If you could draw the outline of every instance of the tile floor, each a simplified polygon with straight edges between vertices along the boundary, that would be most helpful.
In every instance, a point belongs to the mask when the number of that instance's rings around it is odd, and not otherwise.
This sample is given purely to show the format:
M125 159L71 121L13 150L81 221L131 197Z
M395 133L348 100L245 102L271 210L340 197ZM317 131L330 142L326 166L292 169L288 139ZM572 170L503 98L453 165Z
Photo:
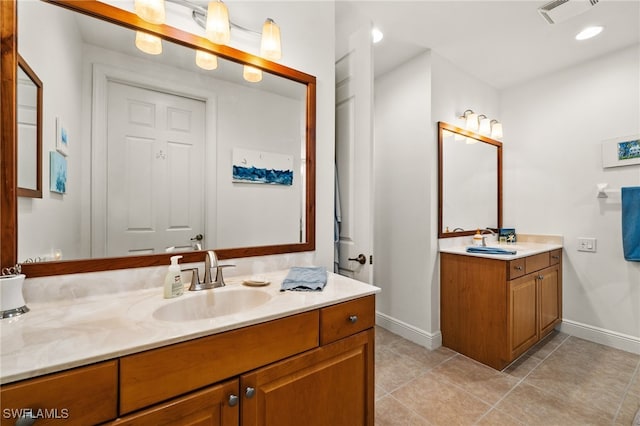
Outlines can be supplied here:
M555 331L502 372L486 366L444 347L431 351L377 326L376 331L376 425L448 425L632 425L636 411L640 406L640 356L590 342Z

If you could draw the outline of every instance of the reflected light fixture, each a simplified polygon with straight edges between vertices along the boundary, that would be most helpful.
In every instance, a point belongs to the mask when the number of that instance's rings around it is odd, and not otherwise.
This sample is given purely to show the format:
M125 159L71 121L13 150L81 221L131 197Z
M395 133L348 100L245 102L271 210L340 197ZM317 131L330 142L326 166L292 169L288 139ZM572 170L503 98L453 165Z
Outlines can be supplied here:
M150 23L157 24L163 24L165 21L165 7L164 0L135 0L134 4L135 12L140 18Z
M259 69L255 67L248 65L244 65L243 70L243 77L246 81L254 83L258 82L262 80L262 71Z
M225 4L219 0L214 0L209 2L207 11L205 31L206 31L206 36L211 42L222 45L227 45L230 41L230 24L228 10Z
M276 23L271 18L267 18L263 26L261 38L261 45L260 54L265 58L271 60L277 60L282 58L280 29Z
M145 53L153 55L157 55L162 53L162 43L160 38L151 34L140 31L136 31L135 44L138 49Z
M584 29L578 33L575 37L575 39L580 41L582 40L586 40L596 36L602 32L603 28L602 26L591 26Z
M490 123L491 127L491 138L496 139L501 139L503 136L503 132L502 125L501 123L494 119L493 121L492 119Z
M208 70L213 70L218 67L217 58L216 56L210 53L201 50L197 50L195 59L197 66L203 69Z

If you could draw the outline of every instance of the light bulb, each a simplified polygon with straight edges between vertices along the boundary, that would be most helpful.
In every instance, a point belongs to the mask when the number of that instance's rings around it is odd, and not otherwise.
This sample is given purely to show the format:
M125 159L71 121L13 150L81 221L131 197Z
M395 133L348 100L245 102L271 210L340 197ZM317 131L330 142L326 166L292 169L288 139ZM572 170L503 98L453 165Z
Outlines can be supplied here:
M165 21L165 9L164 0L135 0L134 6L136 14L142 19L148 22L155 24L163 24Z
M259 69L255 67L247 65L244 65L243 70L243 77L246 81L254 83L262 80L262 71Z
M195 59L197 66L203 69L208 70L213 70L218 67L217 58L216 56L210 53L201 50L197 50L196 53L196 59Z
M281 59L282 55L281 48L281 40L280 29L276 23L272 19L268 18L263 25L261 43L261 56L270 60L276 60Z
M222 45L228 44L230 40L230 28L228 10L226 6L223 2L216 0L209 2L208 6L206 26L206 37L214 43Z
M140 31L136 31L135 44L138 49L145 53L153 55L157 55L162 53L162 45L161 40L159 37Z

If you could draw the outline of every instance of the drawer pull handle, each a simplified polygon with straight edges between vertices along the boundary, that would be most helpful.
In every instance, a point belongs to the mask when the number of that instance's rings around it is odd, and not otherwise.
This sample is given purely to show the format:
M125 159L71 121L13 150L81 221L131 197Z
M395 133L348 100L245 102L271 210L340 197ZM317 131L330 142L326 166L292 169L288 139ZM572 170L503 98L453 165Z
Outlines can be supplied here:
M348 319L350 323L354 324L355 323L358 321L358 316L356 315L350 315Z
M551 255L552 259L558 259L561 257L558 255L552 255L552 257Z
M252 398L255 394L255 388L251 387L247 387L245 391L245 394L247 398Z
M523 267L521 266L515 266L514 269L518 271L524 270L523 269Z
M228 403L230 407L233 407L239 404L239 399L237 395L233 395L233 394L229 396L229 398Z
M539 274L537 278L540 280L543 280L544 278L544 276L540 274L540 276Z
M37 419L38 418L34 418L32 413L29 411L25 410L23 414L16 420L15 425L18 426L29 426L34 425Z

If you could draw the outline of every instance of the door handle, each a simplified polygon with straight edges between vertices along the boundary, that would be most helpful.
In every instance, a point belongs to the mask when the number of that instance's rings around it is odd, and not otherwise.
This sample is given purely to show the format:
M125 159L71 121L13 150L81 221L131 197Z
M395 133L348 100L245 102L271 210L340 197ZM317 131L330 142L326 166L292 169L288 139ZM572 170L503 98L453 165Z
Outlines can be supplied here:
M366 257L364 254L360 254L355 258L348 258L349 261L356 261L362 265L364 265L366 262Z
M198 234L189 240L194 241L201 241L203 240L203 236L202 234Z

